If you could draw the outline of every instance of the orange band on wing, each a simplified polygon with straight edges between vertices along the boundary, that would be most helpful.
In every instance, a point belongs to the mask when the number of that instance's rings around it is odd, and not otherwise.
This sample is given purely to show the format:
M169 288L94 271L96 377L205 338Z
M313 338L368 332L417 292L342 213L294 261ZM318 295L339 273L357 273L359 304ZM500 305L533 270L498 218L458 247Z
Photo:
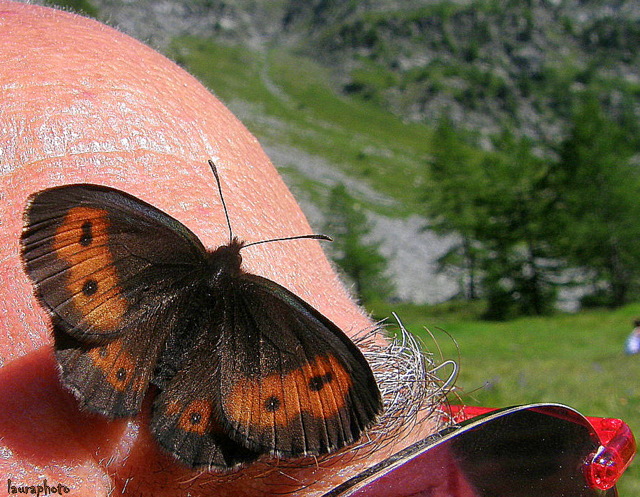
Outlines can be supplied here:
M193 432L201 435L210 430L220 432L220 427L215 423L211 416L213 408L211 401L201 399L192 400L185 408L181 401L177 400L173 400L166 406L165 410L168 416L173 416L179 413L178 426L182 431Z
M72 296L72 302L78 313L91 325L104 330L112 330L117 328L127 308L127 302L122 293L108 243L108 216L105 210L86 207L73 207L56 231L53 246L57 256L67 262L70 267L67 282L67 290Z
M201 435L205 433L208 430L211 418L212 406L211 402L202 399L198 399L191 402L183 411L178 422L179 429L189 432L194 432Z
M230 421L240 423L247 418L247 406L260 406L250 415L251 425L266 428L276 425L284 427L298 418L303 411L317 418L325 418L335 416L341 408L345 407L352 381L348 373L333 355L317 357L302 367L283 375L275 373L260 379L245 379L234 385L224 403L225 411Z
M107 382L116 390L120 392L131 389L138 391L142 390L146 386L145 378L135 374L136 373L135 362L133 358L122 346L120 341L114 341L106 345L91 349L88 353L94 364L103 374Z

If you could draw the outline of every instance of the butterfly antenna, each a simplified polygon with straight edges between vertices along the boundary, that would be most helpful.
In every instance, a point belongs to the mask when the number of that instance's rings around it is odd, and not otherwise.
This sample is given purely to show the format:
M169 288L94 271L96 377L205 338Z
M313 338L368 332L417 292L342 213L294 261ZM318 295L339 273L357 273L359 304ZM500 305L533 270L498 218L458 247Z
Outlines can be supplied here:
M253 242L243 245L243 248L260 244L267 243L284 241L302 239L315 239L320 240L333 241L333 239L326 235L318 234L310 234L308 235L300 235L288 237L277 238Z
M208 160L209 165L216 180L217 186L225 215L228 227L229 233L229 242L231 243L233 239L233 234L228 212L222 191L220 179L218 174L216 165L212 160Z
M221 184L216 165L212 160L208 160L209 165L216 180L217 186L228 226L229 234L229 242L231 243L233 239L233 234L228 212L222 191ZM325 235L317 234L312 234L308 235L302 235L263 240L242 245L244 248L255 245L266 243L299 239L312 239L333 241L331 238Z

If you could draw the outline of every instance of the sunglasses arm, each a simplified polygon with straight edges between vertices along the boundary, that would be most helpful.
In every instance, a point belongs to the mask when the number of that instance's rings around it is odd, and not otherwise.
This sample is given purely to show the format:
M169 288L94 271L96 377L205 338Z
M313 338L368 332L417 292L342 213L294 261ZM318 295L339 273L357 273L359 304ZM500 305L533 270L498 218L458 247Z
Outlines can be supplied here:
M621 420L609 418L594 418L588 417L589 422L593 425L601 439L601 445L593 455L592 461L586 463L585 475L589 484L594 488L605 490L613 487L633 460L637 448L635 439L628 425Z

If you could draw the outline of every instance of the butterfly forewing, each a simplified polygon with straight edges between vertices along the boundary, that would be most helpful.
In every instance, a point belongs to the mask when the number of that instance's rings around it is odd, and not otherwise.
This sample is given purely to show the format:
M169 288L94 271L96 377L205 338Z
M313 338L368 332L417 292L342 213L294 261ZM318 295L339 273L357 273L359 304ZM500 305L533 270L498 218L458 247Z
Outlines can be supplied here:
M132 328L146 311L143 306L162 297L163 290L170 293L175 292L175 283L202 265L205 251L198 239L185 227L174 219L148 204L117 190L93 185L71 185L44 190L30 197L25 216L25 229L22 236L22 253L26 271L35 284L39 299L58 320L58 325L77 338L96 339L118 334L123 329Z
M372 372L361 353L336 325L286 289L269 280L245 273L225 295L227 312L216 353L220 365L216 385L220 390L220 415L232 438L252 449L289 457L324 454L340 448L356 440L365 429L370 426L381 409L381 401Z
M27 273L35 283L39 298L58 320L60 326L76 337L108 336L117 334L119 330L132 327L143 310L144 301L157 299L163 288L171 293L174 289L171 285L202 263L204 251L201 243L186 227L157 209L120 191L93 185L70 185L42 191L31 197L26 212L25 229L22 236L22 253Z

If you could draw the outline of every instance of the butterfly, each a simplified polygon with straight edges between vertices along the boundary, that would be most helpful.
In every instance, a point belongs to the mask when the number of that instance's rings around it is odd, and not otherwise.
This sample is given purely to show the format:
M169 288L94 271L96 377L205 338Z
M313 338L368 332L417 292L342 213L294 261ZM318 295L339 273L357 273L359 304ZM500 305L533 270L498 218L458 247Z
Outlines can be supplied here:
M362 353L335 324L295 294L275 282L242 269L242 248L272 240L247 244L233 236L216 166L210 160L229 228L229 242L209 251L192 231L171 216L130 194L101 185L77 184L54 187L32 194L27 204L20 248L25 269L35 287L36 297L51 316L55 353L63 385L72 391L83 408L112 418L136 416L151 384L158 388L152 409L150 429L158 444L186 466L223 472L251 462L265 453L282 459L330 453L355 442L382 411L381 396L372 372ZM320 235L305 235L291 238L327 238Z

